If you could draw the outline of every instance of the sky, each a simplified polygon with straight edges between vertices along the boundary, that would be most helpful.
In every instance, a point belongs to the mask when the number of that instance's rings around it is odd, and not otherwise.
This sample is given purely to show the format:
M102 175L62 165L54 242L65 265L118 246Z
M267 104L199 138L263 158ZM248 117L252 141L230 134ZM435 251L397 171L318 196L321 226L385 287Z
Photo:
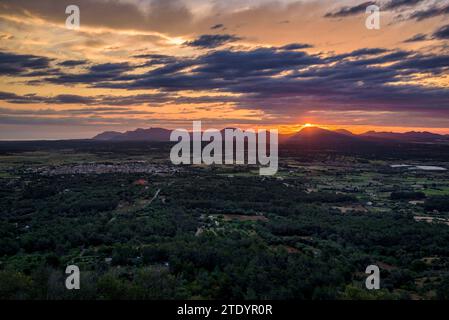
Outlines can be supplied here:
M201 120L204 128L277 128L285 134L300 130L306 122L331 129L345 128L357 133L370 130L403 132L408 131L428 131L449 134L449 0L376 0L370 1L302 0L69 0L0 0L0 140L56 139L89 138L103 131L121 131L153 127L190 129L193 121ZM66 28L66 6L74 4L80 8L80 27L77 31ZM380 29L366 29L367 7L374 4L380 8Z

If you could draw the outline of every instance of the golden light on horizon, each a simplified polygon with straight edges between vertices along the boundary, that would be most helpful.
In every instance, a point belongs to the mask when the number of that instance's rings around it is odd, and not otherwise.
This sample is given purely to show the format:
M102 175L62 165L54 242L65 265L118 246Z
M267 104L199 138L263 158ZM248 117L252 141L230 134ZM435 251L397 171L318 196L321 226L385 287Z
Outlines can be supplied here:
M300 130L305 129L303 128L319 127L324 127L321 125L310 123L307 123L303 124L301 127L300 125Z
M296 133L300 131L305 128L318 127L322 127L319 125L308 122L304 123L298 123L295 125L286 125L280 126L279 130L284 133L287 134Z

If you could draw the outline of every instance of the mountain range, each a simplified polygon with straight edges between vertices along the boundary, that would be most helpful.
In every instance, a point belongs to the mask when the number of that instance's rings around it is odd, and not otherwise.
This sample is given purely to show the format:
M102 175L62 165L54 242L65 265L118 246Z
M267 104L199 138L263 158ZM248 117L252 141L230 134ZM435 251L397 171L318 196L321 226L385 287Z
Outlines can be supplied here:
M449 143L449 135L442 135L429 132L418 132L412 131L403 133L370 131L360 134L355 134L345 129L329 130L318 127L306 127L298 132L291 134L279 134L279 143L327 143L334 144L356 142L366 142L370 141L375 142L387 141L394 142L421 143ZM123 133L112 131L107 131L97 135L91 139L99 141L142 141L165 142L170 141L171 129L156 128L142 129L140 128L133 131L127 131Z

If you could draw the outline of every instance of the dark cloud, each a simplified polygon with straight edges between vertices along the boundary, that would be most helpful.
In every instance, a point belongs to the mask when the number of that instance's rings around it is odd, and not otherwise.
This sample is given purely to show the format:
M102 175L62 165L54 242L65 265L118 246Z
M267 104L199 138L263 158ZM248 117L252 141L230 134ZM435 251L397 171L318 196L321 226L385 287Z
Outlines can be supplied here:
M124 63L106 63L102 64L92 65L88 68L87 72L74 74L60 73L55 77L47 78L47 82L58 84L66 84L89 83L93 83L101 81L107 81L115 79L121 76L125 73L134 70L133 66L126 62Z
M39 104L37 103L46 104L73 104L86 105L90 106L95 105L123 106L163 104L177 99L177 97L162 93L148 94L144 94L125 96L108 96L104 95L94 96L85 96L66 94L58 95L49 97L45 96L40 96L35 94L19 95L12 93L4 92L0 92L0 100L16 104Z
M358 56L369 55L375 55L384 53L388 52L388 50L383 48L361 48L363 49L359 49L355 50L348 54L348 56L354 57Z
M313 46L309 44L297 43L291 43L293 44L289 44L282 47L279 49L286 50L297 50L309 48L312 48Z
M133 67L128 63L106 63L102 64L94 65L90 67L90 71L94 73L104 74L115 73L113 74L121 73L133 70Z
M411 19L416 19L417 21L421 21L427 19L442 15L446 15L449 14L449 5L445 5L447 6L433 6L424 10L420 10L413 13L408 17Z
M172 56L157 54L140 54L142 55L138 55L134 56L134 58L147 60L148 61L141 66L148 66L165 65L173 63L177 61L177 58L176 58Z
M234 97L223 102L229 102L241 108L260 109L276 115L294 115L303 110L331 108L337 110L374 110L396 112L419 112L423 110L430 114L447 115L449 108L448 91L444 89L400 84L401 81L409 79L415 74L442 74L447 68L448 56L421 55L415 52L386 50L381 48L365 48L341 55L321 57L303 52L281 50L281 48L260 48L248 51L221 50L209 53L187 61L189 72L184 71L179 60L172 65L168 65L145 74L131 82L121 83L117 82L101 83L97 86L109 88L144 89L158 89L163 91L196 90L212 90L238 94L238 98ZM201 97L193 102L202 101Z
M195 47L209 49L218 47L228 43L238 41L242 39L234 35L225 34L223 35L202 35L196 39L192 41L187 42L184 44L188 46Z
M224 25L222 24L217 24L213 26L209 29L213 30L220 29L224 28Z
M311 54L296 49L305 46L300 43L281 47L257 48L249 50L235 49L214 50L195 57L178 57L163 55L138 55L137 59L144 59L145 63L156 67L148 71L140 71L141 65L121 63L94 64L90 61L84 73L67 73L71 69L65 68L57 74L49 76L39 81L69 85L75 82L92 87L112 89L141 90L157 90L161 93L124 96L94 96L60 95L49 97L30 95L19 96L11 93L0 93L0 99L10 103L81 104L89 106L107 105L111 106L156 105L190 103L198 104L229 103L239 108L263 110L269 114L285 117L294 116L303 111L312 110L352 110L400 112L424 112L430 115L449 116L449 90L439 87L410 85L417 75L437 76L447 73L449 56L445 55L421 54L417 52L379 48L363 48L342 54ZM184 97L183 90L216 92L216 96ZM434 33L443 38L448 28L444 27Z
M265 76L272 75L284 70L288 70L292 68L297 68L307 66L313 64L321 64L322 62L319 57L309 55L305 52L291 51L278 51L277 48L260 48L248 51L242 51L222 50L213 52L200 57L196 61L199 66L195 70L196 72L210 74L216 77L234 79L242 77L257 76Z
M325 17L330 18L339 18L351 16L361 14L366 12L366 8L371 5L377 5L383 10L395 10L399 9L403 7L407 7L416 5L426 0L392 0L384 4L379 1L368 1L361 4L350 7L350 6L343 7L336 11L325 14Z
M335 18L344 17L365 13L368 6L376 4L376 2L374 1L370 1L351 7L343 7L338 10L335 12L330 12L326 14L325 13L325 17L330 18Z
M193 59L179 60L141 75L135 76L132 82L129 81L120 83L121 78L117 78L113 81L96 83L96 86L106 88L119 88L138 89L155 88L167 91L223 89L228 82L239 81L253 77L265 77L272 76L280 72L294 68L300 68L315 64L320 64L324 62L318 57L311 56L303 52L279 50L279 48L261 48L247 51L217 50ZM185 72L187 68L192 72Z
M39 104L58 105L73 104L91 106L104 105L121 107L104 108L106 107L97 108L81 109L82 110L111 111L125 110L122 106L140 106L145 105L152 106L156 106L168 104L203 104L207 103L212 104L216 103L237 102L238 98L222 95L188 97L181 95L163 93L144 94L125 96L109 96L105 95L93 96L84 96L67 94L52 96L41 96L34 94L18 95L14 93L4 92L0 92L0 101L5 101L12 104Z
M87 64L87 60L68 60L58 63L59 66L68 67L73 67Z
M25 103L29 103L28 100L31 103L41 102L42 101L37 99L33 99L33 95L30 95L20 96L13 93L4 92L0 92L0 100L7 101L11 103L18 103L16 104Z
M313 86L321 85L314 81L322 77L322 81L330 80L334 81L339 80L338 86L344 86L346 80L357 81L365 81L372 84L385 84L400 81L402 76L408 76L414 72L433 72L438 75L446 66L446 56L424 56L405 51L390 51L380 48L364 48L348 53L324 58L317 55L310 55L304 52L283 50L282 48L262 48L246 51L224 50L214 51L193 59L174 59L167 64L143 74L135 75L131 78L114 77L109 81L98 81L94 86L106 88L145 89L158 89L164 91L195 90L207 90L211 89L241 93L252 93L251 88L255 88L253 93L259 93L256 83L271 82L273 76L277 76L278 81L283 81L287 88L306 85L305 78ZM379 65L390 63L388 67L379 67ZM263 86L260 90L270 90ZM279 77L282 72L289 73ZM243 86L244 82L249 84Z
M65 95L59 95L54 98L53 98L46 100L42 101L48 103L67 104L94 104L95 100L90 97L84 96L73 95L67 94L63 94Z
M445 70L448 67L449 55L441 55L437 56L431 55L417 55L409 58L408 59L402 60L393 65L392 67L399 72L406 74L413 72L419 73L420 72L426 72L435 74L439 74Z
M417 34L414 36L404 41L405 42L407 43L412 42L416 42L434 39L442 40L446 40L449 39L449 25L445 25L436 30L431 36L424 34Z
M138 111L127 108L117 107L86 108L70 109L63 110L47 109L23 109L1 108L0 106L0 115L16 115L37 116L60 115L80 115L103 114L109 114L107 115L116 114L152 114L152 112L144 111Z
M5 101L16 104L35 104L39 103L52 104L76 104L74 103L81 104L93 104L95 100L89 97L74 95L60 95L53 97L46 97L35 95L36 94L19 95L12 93L4 92L0 92L0 100Z
M417 34L410 38L405 40L404 42L406 43L417 42L424 41L428 39L427 36L427 35L420 33L421 34Z
M0 52L0 75L10 75L22 76L31 71L39 71L45 69L50 68L50 63L52 59L44 57L32 55L23 55L11 53L4 52Z
M443 26L433 33L433 37L437 39L440 39L445 40L449 39L449 25L444 25L446 26Z
M382 9L387 10L397 9L402 7L413 6L422 2L426 0L392 0L382 7Z
M358 58L368 56L383 54L388 52L388 50L383 48L361 48L348 53L338 54L340 55L330 56L327 60L329 61L327 62L341 61L342 59L351 58Z
M0 124L5 125L22 125L29 126L27 125L38 126L47 126L60 125L72 127L73 126L89 126L87 125L97 126L111 124L117 125L118 123L122 124L132 122L134 121L132 119L128 119L121 117L104 117L100 116L80 117L73 117L72 115L55 117L36 116L34 115L29 116L15 115L0 115ZM140 119L139 122L143 122Z

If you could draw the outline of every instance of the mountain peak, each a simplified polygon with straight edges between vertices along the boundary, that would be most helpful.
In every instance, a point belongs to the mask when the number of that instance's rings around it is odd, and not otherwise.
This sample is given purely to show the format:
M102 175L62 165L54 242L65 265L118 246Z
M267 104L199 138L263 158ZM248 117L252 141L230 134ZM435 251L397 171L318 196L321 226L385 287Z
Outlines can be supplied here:
M295 134L290 137L287 141L293 143L321 144L331 144L349 142L356 140L358 138L355 136L341 133L318 127L306 127L301 130Z
M314 134L331 133L332 131L318 127L314 126L310 126L312 127L305 127L298 132L298 133L307 134Z
M115 132L104 132L92 138L95 140L118 141L159 141L157 142L169 141L170 139L171 130L160 128L149 128L145 129L139 128L133 131L126 131L125 133Z
M355 136L354 135L351 131L344 129L338 129L333 132L335 132L345 135L351 136Z
M111 140L121 135L122 133L115 131L106 131L104 132L99 134L92 138L92 139L97 140Z

